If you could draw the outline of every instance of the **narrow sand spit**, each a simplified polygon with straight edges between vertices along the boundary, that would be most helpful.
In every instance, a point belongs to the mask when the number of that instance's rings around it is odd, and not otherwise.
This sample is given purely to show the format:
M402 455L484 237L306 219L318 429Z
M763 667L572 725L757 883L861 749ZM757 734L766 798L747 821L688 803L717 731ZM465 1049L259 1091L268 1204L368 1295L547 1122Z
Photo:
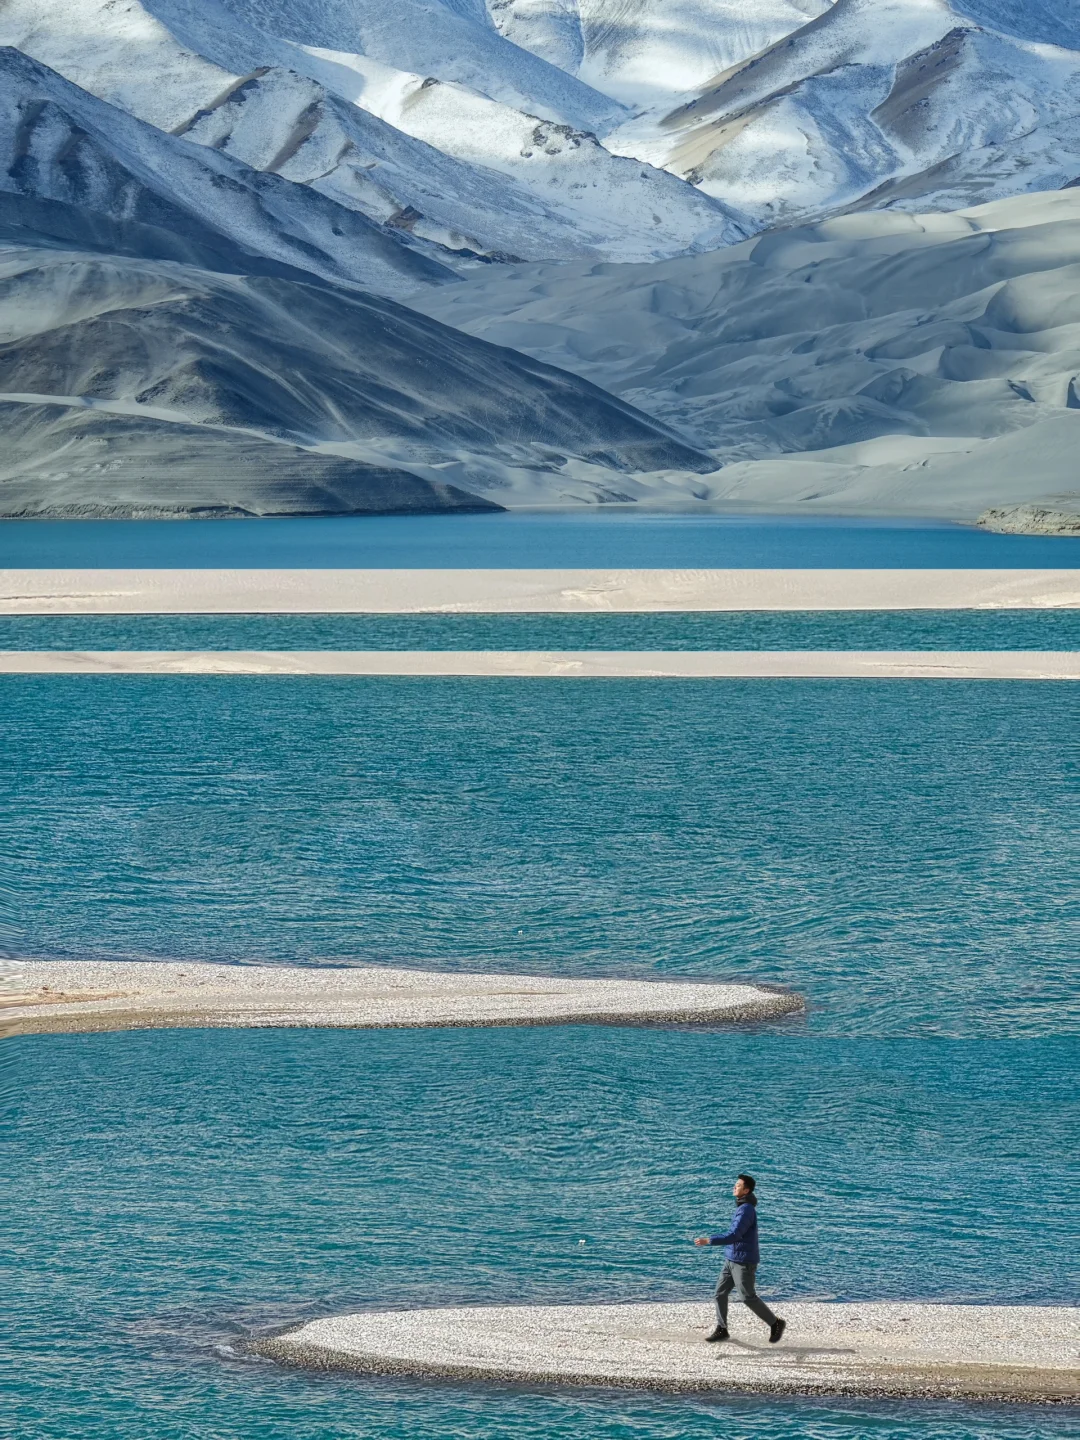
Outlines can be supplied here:
M1080 652L1016 651L951 652L937 651L673 651L662 652L382 651L95 651L0 651L0 674L72 674L354 676L440 676L524 678L830 678L1022 680L1080 680Z
M0 613L31 615L91 613L521 613L792 610L876 610L1080 607L1080 569L1038 570L947 569L624 569L620 570L428 569L59 570L42 568L0 570Z
M606 1023L615 1024L754 1022L805 1009L802 997L745 984L574 979L375 968L232 966L198 963L44 961L27 963L10 991L0 999L0 1017L8 1034L184 1027L287 1027L398 1028Z
M670 1392L740 1390L778 1393L948 1397L1074 1403L1080 1391L1080 1309L878 1303L839 1304L801 1302L776 1306L788 1322L786 1337L775 1347L768 1345L764 1327L734 1307L730 1343L707 1345L703 1337L712 1324L711 1306L700 1303L440 1309L355 1314L316 1320L289 1332L251 1342L250 1350L285 1363L314 1368L506 1383L612 1386Z

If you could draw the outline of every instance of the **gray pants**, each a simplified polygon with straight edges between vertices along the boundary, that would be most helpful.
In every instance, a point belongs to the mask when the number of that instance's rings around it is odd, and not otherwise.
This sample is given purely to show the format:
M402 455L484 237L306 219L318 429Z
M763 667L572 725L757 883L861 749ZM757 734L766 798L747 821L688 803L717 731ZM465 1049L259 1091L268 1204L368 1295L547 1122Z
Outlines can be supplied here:
M719 1324L727 1329L728 1298L734 1290L749 1310L771 1327L776 1321L777 1317L757 1294L755 1287L756 1265L743 1265L727 1262L724 1266L716 1290L716 1305Z

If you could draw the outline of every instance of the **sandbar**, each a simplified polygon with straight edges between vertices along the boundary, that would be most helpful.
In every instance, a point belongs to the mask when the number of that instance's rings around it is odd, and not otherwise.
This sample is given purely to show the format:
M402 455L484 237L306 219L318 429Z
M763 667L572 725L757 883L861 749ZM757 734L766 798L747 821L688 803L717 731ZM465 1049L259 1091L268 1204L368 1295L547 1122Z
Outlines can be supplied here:
M482 974L381 967L269 966L171 962L26 961L0 1001L0 1019L8 1035L158 1028L298 1027L391 1028L589 1024L726 1024L764 1021L806 1008L800 995L743 983L562 978L507 974Z
M404 676L498 678L826 678L1014 680L1080 680L1080 652L1060 651L600 651L554 652L506 651L84 651L0 651L0 674L348 676Z
M226 569L39 569L0 569L0 614L299 613L520 613L910 610L986 608L1080 607L1080 569Z
M729 1318L731 1342L707 1345L703 1337L714 1322L710 1303L696 1303L435 1309L364 1313L318 1319L281 1334L249 1342L247 1349L282 1362L311 1368L495 1383L612 1387L674 1392L746 1391L750 1392L956 1398L1075 1404L1080 1388L1080 1310L1075 1308L889 1303L780 1302L769 1300L789 1325L779 1345L768 1345L764 1327L736 1305Z

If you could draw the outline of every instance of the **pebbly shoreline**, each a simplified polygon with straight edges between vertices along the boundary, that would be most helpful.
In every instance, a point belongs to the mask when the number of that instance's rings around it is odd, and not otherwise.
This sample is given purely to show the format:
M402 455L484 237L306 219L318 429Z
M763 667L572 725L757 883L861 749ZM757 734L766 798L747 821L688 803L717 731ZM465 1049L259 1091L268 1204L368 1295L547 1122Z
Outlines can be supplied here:
M159 1028L247 1028L264 1027L403 1028L583 1024L719 1024L760 1022L806 1009L801 996L743 983L705 983L689 980L569 979L521 975L438 972L377 967L351 968L230 965L170 962L27 961L0 1000L0 1026L7 1035Z
M773 1303L789 1324L783 1340L775 1348L766 1342L764 1328L736 1306L731 1317L732 1340L720 1345L705 1344L704 1335L713 1323L710 1305L699 1303L523 1307L479 1307L364 1313L325 1318L245 1344L248 1352L301 1368L500 1384L620 1388L675 1393L743 1392L969 1399L1074 1405L1080 1397L1080 1308L899 1303Z

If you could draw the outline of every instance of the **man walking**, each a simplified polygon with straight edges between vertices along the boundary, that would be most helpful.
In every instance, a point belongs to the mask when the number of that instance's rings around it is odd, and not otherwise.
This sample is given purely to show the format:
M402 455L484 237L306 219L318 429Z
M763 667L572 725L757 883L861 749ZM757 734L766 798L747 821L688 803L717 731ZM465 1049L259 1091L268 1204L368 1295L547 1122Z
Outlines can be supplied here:
M739 1174L732 1190L737 1207L728 1233L717 1236L703 1236L695 1239L696 1246L725 1245L726 1260L716 1291L717 1326L706 1338L708 1342L721 1342L730 1339L727 1324L728 1298L733 1291L737 1292L745 1305L770 1327L769 1342L774 1344L780 1341L787 1323L775 1315L756 1293L755 1279L759 1258L758 1227L756 1209L755 1180L751 1175Z

